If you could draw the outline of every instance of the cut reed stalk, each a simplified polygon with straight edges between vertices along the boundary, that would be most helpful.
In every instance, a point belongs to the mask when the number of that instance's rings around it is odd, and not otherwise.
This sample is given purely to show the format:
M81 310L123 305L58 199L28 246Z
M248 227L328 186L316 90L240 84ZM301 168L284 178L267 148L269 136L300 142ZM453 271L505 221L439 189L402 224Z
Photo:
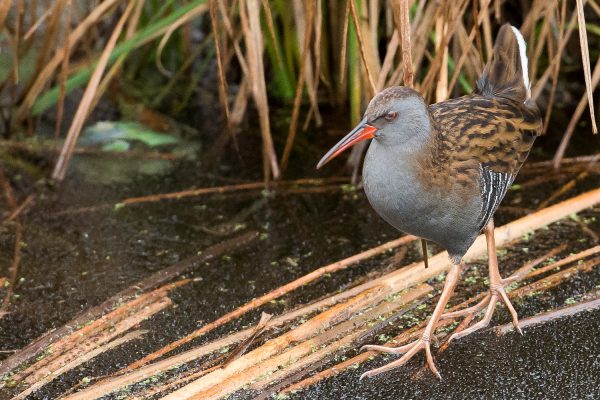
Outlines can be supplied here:
M269 302L285 295L320 278L324 275L333 273L346 268L359 262L415 240L414 236L405 236L334 263L320 268L270 292L242 306L180 339L158 350L129 366L128 370L135 369L156 359L170 352L176 348L197 338L204 335L218 327L223 325Z
M364 291L347 302L334 307L315 317L300 327L271 341L237 360L224 369L215 371L193 382L170 395L173 398L189 398L195 396L203 396L203 398L211 398L225 395L245 384L243 379L233 379L234 375L239 378L244 371L248 371L248 378L254 377L268 358L274 357L274 364L280 363L277 354L291 342L298 342L307 338L307 329L315 329L313 325L324 326L332 326L336 320L345 318L368 304L372 305L382 294L383 287L393 288L393 292L401 290L430 278L446 270L450 264L445 252L430 258L430 268L425 270L422 263L416 263L362 285L360 289ZM496 229L497 246L502 246L530 231L539 228L580 210L600 202L600 189L584 194ZM472 260L484 254L486 246L483 234L475 242L465 257L465 261ZM295 350L286 356L303 356L305 348Z
M522 329L527 328L546 323L559 319L575 315L585 311L593 311L600 308L600 298L591 300L559 309L550 311L531 317L520 320L519 324ZM510 323L494 328L494 329L498 335L503 335L512 331L514 331L514 326Z

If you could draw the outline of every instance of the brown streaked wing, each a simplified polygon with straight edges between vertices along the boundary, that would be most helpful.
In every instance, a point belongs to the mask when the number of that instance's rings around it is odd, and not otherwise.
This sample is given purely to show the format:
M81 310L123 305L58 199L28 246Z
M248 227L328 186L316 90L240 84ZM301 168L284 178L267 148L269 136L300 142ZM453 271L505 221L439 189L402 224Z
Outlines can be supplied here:
M437 137L437 150L432 162L434 169L442 170L456 182L477 182L479 190L482 201L482 209L479 217L480 229L484 227L495 212L528 155L536 137L542 133L542 123L539 111L534 101L529 100L523 103L500 97L492 98L474 94L434 104L429 107Z
M536 137L542 133L542 123L539 111L534 102L520 103L502 98L489 98L474 94L434 104L429 107L438 138L438 159L443 160L445 169L454 164L474 160L496 172L503 172L516 175L527 156Z

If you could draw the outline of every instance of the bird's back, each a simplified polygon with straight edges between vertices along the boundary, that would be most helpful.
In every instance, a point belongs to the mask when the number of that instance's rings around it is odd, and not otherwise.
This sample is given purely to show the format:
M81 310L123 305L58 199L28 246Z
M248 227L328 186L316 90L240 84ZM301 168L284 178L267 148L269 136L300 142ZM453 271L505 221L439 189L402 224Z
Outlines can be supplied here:
M434 168L444 169L465 185L473 185L479 189L482 203L477 229L481 230L493 215L527 157L536 137L542 133L542 120L535 101L530 97L530 86L527 74L527 62L523 38L517 29L507 24L499 30L490 62L486 66L477 84L477 88L473 94L433 104L429 108L434 125L437 147L432 162Z

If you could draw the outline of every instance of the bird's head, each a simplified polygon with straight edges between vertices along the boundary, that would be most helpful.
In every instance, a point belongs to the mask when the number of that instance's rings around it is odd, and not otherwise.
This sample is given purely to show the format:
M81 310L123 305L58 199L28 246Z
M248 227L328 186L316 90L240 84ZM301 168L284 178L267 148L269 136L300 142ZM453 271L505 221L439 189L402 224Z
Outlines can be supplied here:
M413 89L402 86L394 86L385 89L376 95L370 102L365 112L364 117L353 130L328 151L318 163L317 168L322 166L350 147L364 140L373 139L387 147L396 147L409 152L417 150L427 139L431 128L429 114L427 107L421 95Z

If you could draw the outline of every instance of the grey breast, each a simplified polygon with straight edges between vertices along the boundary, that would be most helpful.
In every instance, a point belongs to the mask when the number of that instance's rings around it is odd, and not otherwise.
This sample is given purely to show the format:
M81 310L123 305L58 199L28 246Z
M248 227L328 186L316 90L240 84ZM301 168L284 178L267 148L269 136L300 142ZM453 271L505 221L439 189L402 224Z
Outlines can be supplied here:
M457 191L426 188L419 181L417 167L410 160L410 155L401 155L383 146L374 140L370 145L363 167L364 188L369 201L378 214L391 225L402 231L434 242L445 248L453 258L462 257L471 245L479 232L477 221L481 211L481 200L479 196L467 200L463 194Z

